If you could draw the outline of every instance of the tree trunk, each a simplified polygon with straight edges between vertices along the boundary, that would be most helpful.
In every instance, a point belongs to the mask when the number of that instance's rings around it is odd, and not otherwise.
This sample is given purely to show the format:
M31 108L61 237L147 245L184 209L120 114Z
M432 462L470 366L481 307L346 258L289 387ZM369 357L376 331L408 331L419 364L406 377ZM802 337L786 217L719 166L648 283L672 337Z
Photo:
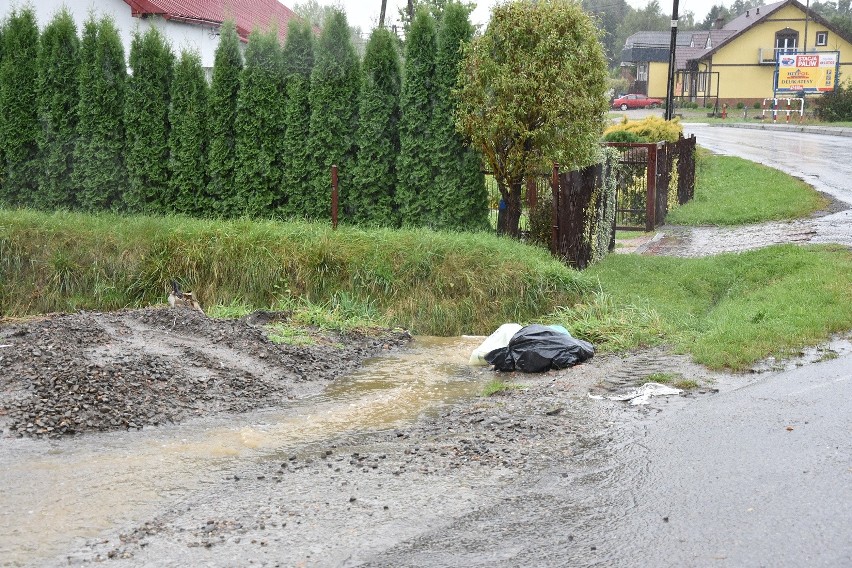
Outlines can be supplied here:
M523 208L521 205L521 188L523 184L523 180L513 180L509 185L509 194L506 200L506 229L505 234L518 239L521 235L520 225L521 223L521 212Z
M504 186L500 187L504 209L503 214L498 216L498 234L511 236L518 239L520 235L519 225L522 209L521 196L521 192L523 180L511 180L507 188Z
M378 26L379 28L383 28L384 26L386 11L387 4L387 0L382 0L381 7L380 16Z

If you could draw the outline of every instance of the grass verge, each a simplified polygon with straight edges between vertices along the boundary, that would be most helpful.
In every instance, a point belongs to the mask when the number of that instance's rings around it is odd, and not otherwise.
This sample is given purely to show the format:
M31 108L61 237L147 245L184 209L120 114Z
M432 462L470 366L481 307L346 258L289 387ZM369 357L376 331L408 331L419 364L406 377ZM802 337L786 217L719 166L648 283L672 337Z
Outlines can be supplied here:
M823 208L828 204L827 200L806 183L777 170L735 157L715 155L699 150L696 162L696 189L694 199L685 205L673 208L666 217L666 223L678 225L738 225L806 217Z
M759 250L697 259L611 255L585 273L600 280L601 291L587 302L559 309L548 316L548 321L559 321L575 334L594 342L599 351L619 351L643 345L668 343L712 369L745 370L768 355L783 358L794 354L804 346L818 344L832 334L852 329L852 252L841 246L807 246L781 245Z
M107 310L164 303L171 278L177 279L184 289L193 291L204 307L220 306L223 312L250 309L294 309L305 325L321 326L332 320L341 325L376 325L405 327L415 333L436 335L487 334L506 321L528 321L561 305L571 305L592 289L591 281L552 258L546 250L488 234L438 233L427 230L365 230L349 227L334 230L323 224L239 220L225 222L172 217L163 218L55 213L0 209L0 314L13 316L84 309Z

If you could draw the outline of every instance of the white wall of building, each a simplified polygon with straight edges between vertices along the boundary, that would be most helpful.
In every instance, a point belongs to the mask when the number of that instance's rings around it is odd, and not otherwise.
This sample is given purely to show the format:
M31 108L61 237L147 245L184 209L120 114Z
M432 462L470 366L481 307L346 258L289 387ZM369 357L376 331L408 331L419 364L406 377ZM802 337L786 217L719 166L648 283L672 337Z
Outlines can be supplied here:
M167 20L158 17L143 19L132 17L130 6L122 0L32 0L28 1L14 0L0 0L0 19L6 20L13 10L28 7L33 8L40 29L44 28L58 11L64 6L73 17L78 29L78 35L82 36L83 23L93 14L97 18L104 16L112 17L121 36L126 58L128 57L133 33L138 29L143 33L152 26L156 26L171 45L176 56L180 55L181 50L194 50L199 53L203 66L209 71L213 66L215 52L219 39L217 29L213 27L199 26Z

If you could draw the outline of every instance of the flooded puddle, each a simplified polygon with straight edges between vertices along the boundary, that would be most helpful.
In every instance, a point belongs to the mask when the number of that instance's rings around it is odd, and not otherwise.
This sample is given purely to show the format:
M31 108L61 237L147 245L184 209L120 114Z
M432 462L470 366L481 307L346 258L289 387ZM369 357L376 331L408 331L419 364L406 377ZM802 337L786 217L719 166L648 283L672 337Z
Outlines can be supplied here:
M297 451L299 447L340 434L387 429L416 418L420 414L480 393L491 374L467 365L468 356L482 339L420 337L402 352L371 360L359 372L334 382L320 394L273 409L233 416L200 419L179 425L129 432L92 435L84 438L49 441L25 439L0 439L0 553L3 566L31 565L60 553L77 539L92 538L114 526L145 518L162 507L163 502L179 502L184 495L206 484L217 482L232 468L245 460L259 460L278 451Z

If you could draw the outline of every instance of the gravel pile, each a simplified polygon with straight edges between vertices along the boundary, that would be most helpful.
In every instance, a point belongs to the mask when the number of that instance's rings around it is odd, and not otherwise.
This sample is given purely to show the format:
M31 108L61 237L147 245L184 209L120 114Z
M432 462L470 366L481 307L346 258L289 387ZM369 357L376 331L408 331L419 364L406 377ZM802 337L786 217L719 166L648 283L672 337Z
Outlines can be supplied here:
M375 336L326 334L312 331L313 346L276 345L269 341L263 328L266 324L286 318L287 314L260 312L238 320L215 320L191 309L150 308L107 313L81 312L76 314L51 316L22 322L0 320L0 425L7 436L57 437L88 432L130 429L183 421L187 418L221 412L238 412L274 406L283 399L294 398L358 367L365 358L409 342L411 336L405 331L385 331Z

